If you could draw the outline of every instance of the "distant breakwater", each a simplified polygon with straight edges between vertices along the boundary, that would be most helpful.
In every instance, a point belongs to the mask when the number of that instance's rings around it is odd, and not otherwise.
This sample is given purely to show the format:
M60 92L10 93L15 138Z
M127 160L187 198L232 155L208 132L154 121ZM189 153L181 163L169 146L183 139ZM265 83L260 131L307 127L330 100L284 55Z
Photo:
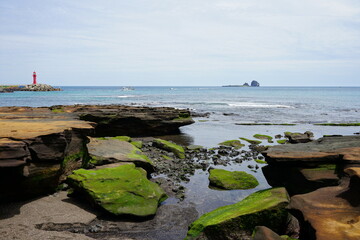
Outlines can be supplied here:
M4 85L0 86L0 93L9 93L17 91L61 91L61 89L59 88L55 88L50 85L46 84L32 84L28 85Z

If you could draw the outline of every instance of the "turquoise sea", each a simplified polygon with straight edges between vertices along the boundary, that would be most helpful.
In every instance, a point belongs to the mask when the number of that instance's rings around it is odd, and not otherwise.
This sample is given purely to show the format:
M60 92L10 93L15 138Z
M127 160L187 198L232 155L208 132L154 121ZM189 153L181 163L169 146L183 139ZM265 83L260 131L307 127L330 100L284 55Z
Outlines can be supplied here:
M236 139L240 137L253 138L253 134L265 134L273 136L281 134L285 131L298 132L313 131L316 138L334 134L349 135L360 132L360 126L348 127L320 126L313 124L320 123L343 123L360 122L360 87L216 87L133 87L133 89L115 86L111 87L61 87L64 91L56 92L24 92L4 93L0 94L0 106L29 106L33 107L57 105L78 104L119 104L141 106L167 106L179 108L187 108L197 113L208 113L208 115L194 118L195 123L191 125L182 127L180 135L162 137L185 145L192 144L202 145L210 148L225 140ZM200 170L185 184L187 191L187 196L184 204L193 204L200 214L212 210L217 207L237 202L253 192L270 187L260 170L255 172L251 171L248 167L249 163L255 165L255 161L244 164L231 164L227 166L216 166L223 169L245 171L256 176L260 183L258 187L248 190L218 191L208 188L208 173ZM271 125L250 126L237 125L241 123L287 123L296 124L293 126ZM175 199L168 199L164 204L172 204ZM276 143L266 143L267 146Z
M235 125L237 123L252 123L256 122L267 123L291 123L298 124L294 127L286 125L287 130L314 130L318 137L322 134L351 134L355 131L359 131L357 127L321 127L312 125L316 123L327 123L360 122L360 87L170 87L133 87L133 90L119 86L95 87L80 86L76 87L69 87L63 86L61 92L17 92L0 94L0 106L29 106L33 107L57 105L78 104L117 104L151 106L169 106L179 108L188 108L196 112L210 113L209 118L199 118L200 122L190 127L184 127L182 131L191 135L189 140L204 145L211 145L224 138L239 136L241 131L246 135L249 129L258 129L258 131L278 131L286 126L245 126ZM212 137L211 133L215 128L216 135Z

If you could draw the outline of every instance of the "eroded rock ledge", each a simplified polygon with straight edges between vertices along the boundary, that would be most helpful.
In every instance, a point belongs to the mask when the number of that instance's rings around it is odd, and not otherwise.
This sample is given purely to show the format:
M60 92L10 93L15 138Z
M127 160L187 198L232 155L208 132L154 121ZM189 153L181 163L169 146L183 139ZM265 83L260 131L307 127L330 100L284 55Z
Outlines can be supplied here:
M51 191L57 186L60 180L62 180L74 170L81 167L88 154L86 146L89 136L115 136L119 135L140 136L151 136L179 132L179 127L185 125L193 123L189 111L170 108L131 107L116 105L75 105L71 106L60 106L33 108L29 107L0 107L0 192L1 200L15 199L32 196Z
M329 136L308 143L290 144L275 146L263 152L269 165L263 168L264 174L270 185L274 187L285 186L289 193L292 195L288 209L300 222L300 239L315 239L319 240L332 239L344 239L353 240L360 238L360 223L359 219L360 211L360 196L359 192L360 186L359 176L360 170L360 136Z

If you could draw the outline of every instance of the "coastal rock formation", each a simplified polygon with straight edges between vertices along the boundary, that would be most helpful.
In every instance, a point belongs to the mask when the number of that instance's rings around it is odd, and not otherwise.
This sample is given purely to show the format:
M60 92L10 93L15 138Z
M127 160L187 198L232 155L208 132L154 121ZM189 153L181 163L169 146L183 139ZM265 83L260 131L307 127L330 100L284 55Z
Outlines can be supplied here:
M289 143L304 143L312 141L312 139L314 136L313 132L307 131L306 132L302 134L303 133L299 133L285 132L284 134L285 138L287 138Z
M267 162L271 164L295 164L303 166L306 164L323 163L360 163L360 136L336 136L334 137L324 137L312 142L301 144L290 144L274 146L263 152L263 154L266 158Z
M360 161L360 136L330 136L306 143L290 144L271 147L264 154L269 165L263 168L264 174L271 186L285 186L292 196L290 201L289 210L300 222L300 239L315 239L319 240L328 239L347 239L351 240L360 238L360 227L359 223L360 209L360 169L359 165Z
M88 140L87 136L99 135L104 136L124 135L123 133L146 136L160 134L168 134L178 131L180 126L192 123L189 111L170 108L155 108L116 106L83 106L78 105L74 106L59 106L35 108L25 107L0 107L0 191L1 201L28 197L53 191L58 185L62 181L74 170L86 164L87 156L86 144ZM145 168L151 172L150 164ZM88 118L96 122L91 122L84 120Z
M289 202L288 196L286 190L283 188L274 188L256 192L250 195L241 201L235 204L221 207L203 215L197 220L191 224L186 238L187 240L194 239L251 239L251 234L256 226L266 226L275 231L280 232L284 231L288 214L285 208Z
M250 85L252 87L259 87L260 86L259 82L258 82L254 80L253 80Z
M150 181L146 178L147 172L141 168L136 168L133 163L128 164L112 168L107 168L95 170L88 170L82 169L76 170L68 177L67 182L79 193L85 196L93 203L99 206L103 209L115 215L121 215L126 214L144 217L155 214L159 203L165 200L167 197L164 191L156 184Z
M296 195L291 198L289 207L298 218L299 219L303 219L301 229L301 239L308 239L327 240L331 235L331 239L344 239L351 240L360 239L360 220L359 222L360 211L359 178L360 168L356 167L346 171L351 177L350 182L343 178L343 182L340 186L321 188L311 193L300 195Z
M285 187L290 195L302 194L310 192L323 187L333 186L337 186L340 178L338 173L339 169L337 169L335 164L323 164L310 167L274 165L268 165L262 168L262 171L269 184L273 187Z
M88 122L71 119L65 116L61 117L57 116L49 115L47 109L40 108L36 109L35 108L1 108L0 113L0 155L0 184L1 200L8 200L12 199L32 196L54 190L62 177L72 170L78 168L81 164L84 151L84 144L86 140L86 135L91 133L92 125Z
M219 188L228 190L241 189L249 189L254 188L259 184L256 178L250 174L247 173L242 171L233 171L233 172L221 169L210 169L209 173L210 173L209 177L210 185Z
M116 163L127 163L132 162L138 167L142 167L150 173L154 171L153 165L150 159L146 155L142 154L141 150L136 147L132 144L127 141L121 140L125 138L114 137L112 138L90 138L90 141L87 145L88 152L90 158L89 163L93 165L102 165Z
M15 91L61 91L61 89L59 88L55 88L47 84L29 84L31 85L27 85L22 88L20 88L17 90Z
M179 127L194 123L188 110L184 110L165 107L159 107L155 108L112 105L101 105L96 106L88 105L78 105L74 106L58 106L66 112L71 112L76 114L82 120L93 122L97 123L95 130L96 136L117 136L121 135L134 136L152 136L179 133Z
M155 139L153 143L154 143L155 146L159 148L167 151L172 152L178 157L181 159L184 159L185 157L185 152L183 147L171 142L165 140L159 139Z

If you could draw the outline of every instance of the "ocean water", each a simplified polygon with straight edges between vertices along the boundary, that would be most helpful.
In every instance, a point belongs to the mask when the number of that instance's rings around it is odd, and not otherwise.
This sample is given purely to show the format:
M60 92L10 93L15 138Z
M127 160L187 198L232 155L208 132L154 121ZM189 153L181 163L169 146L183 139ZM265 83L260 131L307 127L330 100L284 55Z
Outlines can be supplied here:
M210 146L225 138L233 138L237 136L251 136L254 131L277 134L285 131L300 131L313 130L317 137L326 134L352 134L359 131L357 127L326 127L312 125L316 123L325 123L360 122L360 87L260 87L256 88L250 87L144 87L136 87L132 90L127 91L118 86L108 87L65 87L59 92L17 92L0 94L0 106L29 106L33 107L57 105L80 104L117 104L147 106L167 106L179 108L187 108L197 112L210 113L209 118L198 118L196 123L182 128L184 135L183 141ZM297 126L240 126L235 123L293 123Z
M323 126L313 125L317 123L341 123L360 122L360 87L268 87L250 88L204 87L134 87L134 90L124 90L121 86L113 87L61 87L64 91L56 92L24 92L4 93L0 94L0 106L29 106L33 107L59 105L78 104L117 104L141 106L166 106L178 108L186 108L199 113L209 113L209 116L195 117L195 124L182 127L180 135L162 137L185 145L196 144L211 147L217 146L220 142L241 137L252 138L254 134L265 134L273 136L281 134L285 131L298 132L312 131L316 138L326 135L338 134L349 135L360 132L360 127L345 127ZM259 186L254 189L246 190L219 191L208 188L208 171L198 170L185 185L187 189L187 197L183 204L193 204L200 214L210 211L221 206L237 202L253 192L270 187L260 169L254 172L247 168L248 164L257 165L254 161L243 164L232 164L226 167L222 166L215 166L219 168L245 171L254 175L259 181ZM237 125L239 123L288 123L295 124L294 126L268 125L253 126ZM173 204L176 199L168 199L164 204ZM265 143L266 145L277 144L276 143Z

